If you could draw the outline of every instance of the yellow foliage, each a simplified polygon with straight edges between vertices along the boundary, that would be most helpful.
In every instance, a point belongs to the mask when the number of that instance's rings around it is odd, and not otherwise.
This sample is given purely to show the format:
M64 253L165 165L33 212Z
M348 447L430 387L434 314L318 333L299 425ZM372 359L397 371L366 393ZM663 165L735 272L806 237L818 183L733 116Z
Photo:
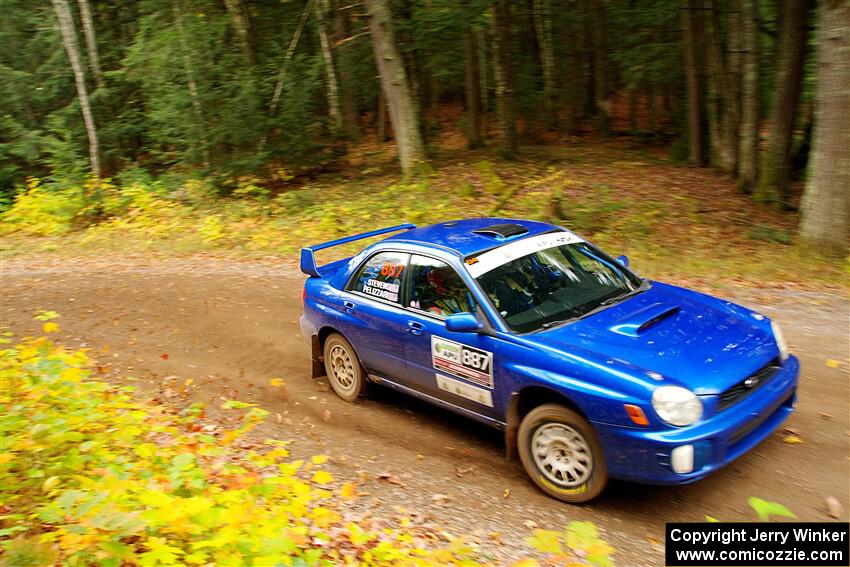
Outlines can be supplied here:
M68 350L44 338L27 339L0 352L0 410L4 415L0 460L4 481L0 486L0 500L5 504L3 531L0 542L17 562L42 564L237 565L338 564L343 556L349 564L394 565L477 565L472 550L454 543L449 549L421 550L403 527L371 531L344 520L337 503L337 495L321 487L334 481L328 471L316 470L308 482L297 474L305 468L303 461L284 461L288 454L280 441L268 440L264 451L243 453L224 442L238 438L262 419L265 412L249 404L227 402L226 407L243 411L243 426L216 438L197 432L197 408L184 416L134 400L131 389L91 380L86 352ZM340 492L344 498L353 497L357 487L348 482ZM312 457L307 466L319 466L329 461L326 455ZM343 541L328 535L332 530L349 534Z

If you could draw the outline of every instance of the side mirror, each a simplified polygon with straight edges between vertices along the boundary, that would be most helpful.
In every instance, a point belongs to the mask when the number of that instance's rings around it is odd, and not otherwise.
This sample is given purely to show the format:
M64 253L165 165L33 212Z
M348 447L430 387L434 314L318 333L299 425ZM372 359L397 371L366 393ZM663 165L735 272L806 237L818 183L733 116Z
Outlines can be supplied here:
M445 320L445 326L448 331L455 332L475 332L481 329L482 325L472 313L465 312L448 316Z
M628 257L625 255L621 255L616 258L616 261L619 263L623 266L628 268L630 263Z

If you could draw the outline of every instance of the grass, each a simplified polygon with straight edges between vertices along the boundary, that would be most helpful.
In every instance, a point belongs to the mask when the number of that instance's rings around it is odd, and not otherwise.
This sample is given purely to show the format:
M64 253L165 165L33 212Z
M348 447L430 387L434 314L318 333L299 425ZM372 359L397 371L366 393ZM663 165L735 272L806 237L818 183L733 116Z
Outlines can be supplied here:
M351 154L344 170L305 181L291 180L272 195L266 179L241 179L231 198L213 198L207 185L195 182L175 191L148 188L114 189L111 216L81 229L74 219L55 236L27 235L26 220L13 223L8 212L3 218L2 257L54 254L71 257L121 253L179 256L210 252L238 258L272 257L295 265L300 246L402 222L424 224L457 218L492 215L527 218L558 223L578 232L613 254L628 254L636 271L653 278L690 282L705 287L722 287L729 284L847 288L847 260L821 256L794 243L798 215L761 207L737 192L733 180L714 171L674 164L660 151L630 147L615 141L590 143L584 140L563 145L524 148L518 160L505 162L484 151L438 149L433 171L415 181L399 182L392 154L369 147ZM362 242L334 251L336 258L360 249Z

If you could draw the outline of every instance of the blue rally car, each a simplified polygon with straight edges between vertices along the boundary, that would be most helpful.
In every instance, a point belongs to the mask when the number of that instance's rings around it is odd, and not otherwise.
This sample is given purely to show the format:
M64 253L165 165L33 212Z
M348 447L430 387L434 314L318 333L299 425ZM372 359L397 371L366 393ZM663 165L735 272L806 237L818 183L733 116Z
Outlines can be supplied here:
M408 224L372 231L301 250L301 269L306 275L301 331L311 344L314 377L325 376L341 399L353 402L371 382L385 385L504 430L508 457L517 453L530 479L548 494L566 502L585 502L601 493L609 477L653 484L679 484L698 480L742 455L768 436L794 409L800 362L789 353L778 327L764 316L730 302L640 277L628 269L627 257L612 258L572 232L550 224L522 220L483 218L448 222L419 228ZM321 249L395 232L352 257L317 267L314 253Z

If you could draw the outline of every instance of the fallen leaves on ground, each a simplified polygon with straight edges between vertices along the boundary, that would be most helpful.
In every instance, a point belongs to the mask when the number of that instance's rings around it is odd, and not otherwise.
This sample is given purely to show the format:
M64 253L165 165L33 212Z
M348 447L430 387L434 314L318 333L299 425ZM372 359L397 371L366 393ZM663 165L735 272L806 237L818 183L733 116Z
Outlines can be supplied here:
M381 480L384 480L390 483L395 485L404 486L403 482L401 481L399 477L392 473L386 472L388 473L382 473L377 477Z
M455 467L455 473L458 477L462 477L467 474L474 471L476 467L473 465L468 465L470 466L462 467Z
M838 499L833 496L830 496L825 499L826 508L828 516L835 519L839 519L841 516L843 508L841 504Z

